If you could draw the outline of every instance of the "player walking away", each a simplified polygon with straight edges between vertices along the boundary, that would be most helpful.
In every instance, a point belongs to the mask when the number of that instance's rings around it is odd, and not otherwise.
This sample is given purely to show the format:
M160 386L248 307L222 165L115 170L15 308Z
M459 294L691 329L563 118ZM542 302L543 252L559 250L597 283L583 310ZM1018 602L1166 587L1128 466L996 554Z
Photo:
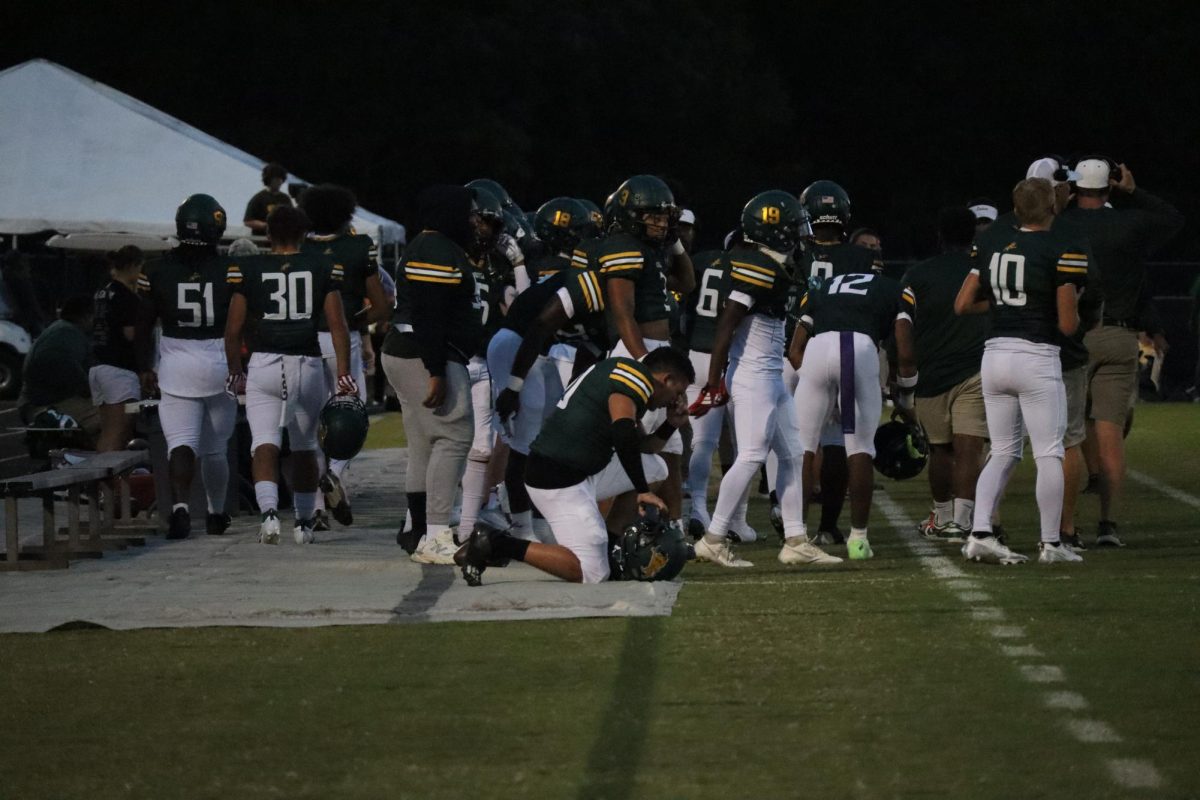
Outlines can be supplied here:
M929 518L917 527L926 538L960 543L971 530L975 496L984 445L988 435L980 370L989 321L983 315L956 316L953 302L973 264L970 253L976 230L976 218L970 209L958 206L943 208L938 223L941 254L911 267L902 279L902 306L912 323L896 328L898 350L915 354L915 364L899 358L898 365L902 375L920 375L915 388L915 412L930 445L929 482L934 506Z
M973 257L976 262L955 299L956 314L990 312L991 326L982 361L982 377L991 453L978 481L972 533L962 550L965 559L1007 564L1028 560L1001 543L992 532L992 515L1022 451L1023 430L1028 430L1037 468L1036 494L1041 521L1040 562L1080 562L1082 558L1059 540L1063 494L1063 441L1067 418L1058 341L1060 335L1072 336L1078 327L1077 292L1087 281L1087 257L1081 245L1051 231L1055 208L1054 190L1049 180L1034 178L1019 182L1012 193L1019 229L995 224L977 238Z
M1102 324L1084 336L1089 355L1088 376L1089 418L1087 440L1096 444L1100 470L1100 520L1096 545L1121 546L1115 518L1125 473L1124 435L1129 406L1135 397L1138 359L1137 334L1145 308L1146 256L1173 236L1183 226L1184 218L1172 205L1136 186L1132 172L1124 165L1115 165L1103 158L1088 158L1077 163L1076 206L1063 213L1063 218L1081 227L1086 236L1104 297ZM1164 351L1167 345L1159 330L1153 331L1157 350Z
M263 166L261 175L264 188L254 195L248 203L244 214L243 223L255 233L260 235L266 233L268 216L277 207L292 206L291 196L280 190L288 175L287 171L281 164L271 162Z
M784 321L792 279L785 264L807 229L807 218L798 200L785 191L768 191L755 196L746 204L741 218L744 243L727 253L730 292L718 320L706 384L690 410L699 417L711 409L731 402L737 452L733 466L723 476L714 513L705 536L696 543L696 557L727 567L750 567L751 563L736 557L727 537L734 512L772 448L778 457L778 490L786 537L778 559L785 564L835 563L841 560L825 553L809 542L803 519L801 443L792 402L783 385L781 365L784 354Z
M609 358L597 363L572 383L533 444L525 473L529 495L548 521L556 544L533 542L492 530L477 530L455 559L460 565L480 571L496 561L519 560L569 582L596 583L610 577L608 527L618 530L634 517L636 505L652 506L666 512L666 504L650 487L666 477L666 465L660 457L641 450L661 447L680 425L687 425L688 416L683 397L694 373L686 357L666 346L648 353L640 362L626 357ZM647 436L639 434L638 420L653 408L668 408L668 420ZM598 509L598 502L626 494L631 502L624 514L615 507L607 521Z
M245 386L246 414L252 437L252 473L261 516L260 543L278 544L280 533L277 478L282 428L287 428L292 455L295 517L294 538L297 544L312 543L319 470L316 454L318 418L328 395L318 335L320 316L325 314L336 354L338 395L358 393L358 387L350 371L350 347L340 291L341 269L321 254L300 252L309 223L303 211L289 206L279 206L267 217L271 253L229 264L226 279L232 293L224 335L225 355L228 368L227 389L233 396ZM248 374L242 373L241 338L249 320L254 320Z
M418 563L451 565L457 548L450 522L454 498L474 435L473 409L468 365L482 334L473 269L466 250L475 240L477 210L471 188L439 184L424 191L419 199L423 232L409 244L397 274L397 300L394 326L383 343L383 368L401 403L409 457L406 488L413 527L410 532L401 531L398 540Z
M894 329L912 324L900 305L900 286L896 281L874 272L836 276L807 291L800 304L800 322L789 348L789 358L800 375L794 396L806 461L812 460L821 438L821 432L833 409L837 408L847 456L851 510L851 528L847 543L848 557L859 561L874 556L867 536L873 480L874 439L883 404L879 388L878 343ZM901 378L900 387L910 390L917 383L916 373ZM906 339L902 359L910 364L914 361ZM904 404L911 408L911 393Z
M138 355L135 345L136 331L142 309L136 291L143 264L143 253L138 247L128 245L108 255L110 281L94 294L92 341L93 366L89 369L89 381L93 403L99 410L101 431L96 444L98 453L124 449L132 435L133 417L126 414L125 403L141 400Z
M364 341L369 341L368 327L373 323L385 321L392 313L382 285L378 264L371 257L372 242L369 236L355 234L350 224L357 204L354 194L344 187L324 184L307 188L300 198L299 206L309 218L312 228L300 250L305 253L317 253L331 260L342 275L340 292L350 339L350 373L359 389L360 400L367 401L367 390L364 359ZM353 515L343 477L349 461L330 459L320 481L321 495L318 500L315 530L327 530L326 508L341 525L352 525ZM318 335L330 394L336 393L336 356L328 322L322 318Z
M611 355L640 359L650 350L669 345L670 331L668 291L687 295L693 291L695 279L693 265L683 246L671 231L678 214L671 191L661 179L650 175L638 175L627 179L617 190L612 198L615 229L604 239L595 252L598 270L605 282L606 301L611 326L618 338ZM668 466L668 478L662 490L672 519L682 527L682 481L681 474L682 438L675 434L660 451ZM648 428L656 429L665 418L666 408L651 412L645 423ZM669 257L670 268L664 264Z
M228 260L219 256L216 248L226 227L226 212L211 195L193 194L176 211L177 246L139 279L139 288L148 299L151 313L144 321L141 340L152 341L151 327L156 320L161 324L157 372L143 372L143 386L157 386L162 396L157 409L168 449L172 507L167 538L187 538L191 524L189 500L198 458L207 499L206 531L210 536L223 534L232 521L225 508L229 476L227 451L237 417L237 401L224 390L226 379L224 337L231 292L227 277Z
M844 189L832 180L818 180L809 185L800 195L800 200L810 218L813 234L804 244L798 259L800 266L800 280L793 291L793 308L797 307L804 291L838 275L878 273L883 268L877 252L846 242L851 220L851 201ZM805 460L804 483L812 496L820 498L821 515L814 540L818 544L841 544L846 540L838 524L847 491L849 477L844 437L839 413L834 409L821 432L820 448L814 458ZM784 380L789 396L795 392L797 376L790 362L785 359ZM798 314L790 313L784 341L790 343L794 338ZM773 475L772 460L768 462L768 476Z
M493 377L492 390L496 396L493 422L497 433L511 450L505 476L514 534L522 538L534 537L533 508L524 484L526 463L531 446L565 389L550 356L552 342L558 332L568 330L585 370L608 350L607 325L603 294L599 276L591 270L562 270L535 285L517 297L488 348L488 369Z

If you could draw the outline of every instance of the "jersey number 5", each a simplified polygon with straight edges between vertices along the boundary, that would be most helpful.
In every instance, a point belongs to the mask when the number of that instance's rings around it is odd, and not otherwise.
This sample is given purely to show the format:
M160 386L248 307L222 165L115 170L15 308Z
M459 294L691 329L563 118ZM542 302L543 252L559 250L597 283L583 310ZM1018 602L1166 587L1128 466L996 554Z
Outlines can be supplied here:
M182 283L177 285L177 304L179 312L178 327L202 327L211 326L215 320L213 293L213 285L209 283ZM189 317L185 318L185 312Z
M989 272L992 291L997 305L1017 307L1025 306L1027 301L1025 289L1025 259L1023 255L1010 253L1004 254L994 252L989 264Z
M307 272L296 272L292 273L267 273L262 275L263 284L273 283L276 289L270 293L269 299L274 305L274 310L264 314L263 319L272 321L295 320L305 320L311 318L313 309L312 286L312 275Z

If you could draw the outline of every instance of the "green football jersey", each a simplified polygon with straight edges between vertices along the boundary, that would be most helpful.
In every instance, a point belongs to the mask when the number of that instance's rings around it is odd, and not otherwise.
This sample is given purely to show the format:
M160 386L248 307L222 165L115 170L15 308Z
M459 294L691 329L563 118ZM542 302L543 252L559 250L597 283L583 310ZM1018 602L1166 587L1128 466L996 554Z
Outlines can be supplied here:
M822 282L818 288L810 288L800 301L800 321L811 328L813 336L832 331L854 331L870 336L876 344L888 336L897 317L902 311L900 298L901 290L899 283L893 279L872 272L864 274L843 274Z
M815 287L817 283L844 274L865 274L882 271L883 266L876 251L846 243L828 243L808 242L802 251L797 251L798 275Z
M1059 330L1056 294L1058 287L1069 284L1081 289L1087 284L1088 262L1086 246L1067 228L1056 231L1026 231L1005 226L993 225L978 236L971 255L973 262L971 272L979 276L985 294L992 303L990 338L1009 337L1059 345L1062 338Z
M341 268L321 254L311 253L268 254L249 257L229 264L226 271L226 280L231 290L246 297L248 319L257 321L248 328L254 331L250 341L252 351L288 355L321 356L318 333L327 294L340 290Z
M756 247L744 247L740 246L723 255L728 271L728 286L731 298L735 292L749 297L753 301L748 313L765 315L769 318L783 320L786 316L794 283L787 269Z
M476 290L476 302L481 318L482 334L475 355L485 357L491 338L504 322L505 312L504 304L506 289L509 285L504 276L512 274L512 266L506 257L497 250L492 250L478 259L470 258Z
M547 253L536 255L527 262L527 270L530 280L534 282L544 279L572 266L572 260L566 256Z
M640 419L647 409L654 386L654 378L639 361L623 357L600 360L571 383L531 446L531 452L589 475L597 474L608 465L614 453L608 399L614 392L632 398L636 408L635 418Z
M230 296L230 287L226 280L226 271L229 260L214 254L209 257L196 259L181 257L178 249L169 252L139 277L139 288L149 299L161 324L163 336L193 340L219 339L223 337Z
M916 390L917 396L932 397L947 391L980 371L983 350L989 327L986 315L955 315L954 301L973 264L967 252L949 252L919 263L910 268L903 278L902 307L912 319L919 380Z
M622 232L615 232L604 238L594 253L597 269L605 281L617 278L632 280L635 285L635 320L640 323L668 319L671 312L667 294L664 254L660 249L652 247L634 237Z
M377 263L371 258L370 251L373 244L371 238L365 235L346 234L333 237L311 237L303 243L301 251L305 253L318 253L328 258L342 270L342 280L341 293L345 317L350 330L356 330L361 327L366 282L369 278L378 274L379 270ZM329 331L323 313L320 322L320 330Z
M692 259L695 272L696 288L688 302L687 324L689 349L706 353L711 353L721 309L729 290L728 265L723 251L713 250L695 254Z

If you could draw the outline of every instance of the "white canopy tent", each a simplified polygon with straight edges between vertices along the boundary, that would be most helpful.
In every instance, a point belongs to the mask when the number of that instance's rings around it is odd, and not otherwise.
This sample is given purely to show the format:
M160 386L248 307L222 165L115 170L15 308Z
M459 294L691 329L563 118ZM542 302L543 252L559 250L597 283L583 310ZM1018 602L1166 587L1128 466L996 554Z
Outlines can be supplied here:
M247 202L261 187L262 161L140 101L54 63L36 58L0 72L0 233L25 234L50 230L63 234L128 234L165 238L174 234L174 209L188 195L201 192L213 195L227 210L231 223L239 222ZM378 245L404 243L404 226L359 208L352 222L358 232L370 235ZM250 236L250 231L239 224L230 224L227 237Z

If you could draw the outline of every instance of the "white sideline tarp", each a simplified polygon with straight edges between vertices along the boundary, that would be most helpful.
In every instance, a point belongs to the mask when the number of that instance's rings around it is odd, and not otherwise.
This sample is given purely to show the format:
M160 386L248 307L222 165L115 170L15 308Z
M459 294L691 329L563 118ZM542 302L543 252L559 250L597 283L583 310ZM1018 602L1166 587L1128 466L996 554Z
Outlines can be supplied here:
M187 195L203 192L213 195L230 214L229 237L248 236L251 232L239 224L248 200L261 188L261 168L266 163L136 99L54 63L37 58L0 71L0 233L25 234L48 230L64 233L132 233L159 237L174 235L174 210ZM380 244L404 242L404 226L359 208L354 219L354 227Z

